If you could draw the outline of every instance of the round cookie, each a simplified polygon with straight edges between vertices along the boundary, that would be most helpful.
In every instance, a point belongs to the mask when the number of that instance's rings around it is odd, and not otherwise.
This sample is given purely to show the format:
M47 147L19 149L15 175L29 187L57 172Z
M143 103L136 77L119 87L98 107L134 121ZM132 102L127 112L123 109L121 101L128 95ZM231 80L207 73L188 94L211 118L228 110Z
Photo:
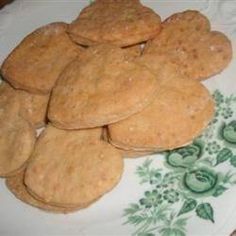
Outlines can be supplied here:
M81 52L82 48L72 42L66 32L68 26L66 23L58 22L46 25L39 28L24 38L22 42L16 47L6 59L2 65L1 72L4 78L8 81L16 88L22 89L34 93L39 93L48 94L54 85L59 75L68 63L70 62Z
M155 77L148 69L141 65L130 60L130 55L126 50L110 45L100 45L98 46L93 46L81 53L79 57L68 66L61 75L52 93L49 105L48 119L56 126L65 129L75 129L96 127L101 126L121 120L141 110L153 100L159 85Z
M82 207L87 203L95 200L110 190L119 182L123 169L123 160L119 152L106 142L100 140L101 132L101 128L87 130L71 131L61 130L49 125L40 136L36 144L35 149L31 157L31 161L26 170L25 179L25 183L29 189L33 194L47 203L58 206L69 207Z
M97 0L81 11L77 19L70 24L68 31L71 38L76 42L83 45L91 45L103 43L110 43L122 47L132 45L146 41L152 38L157 34L158 34L161 28L161 18L151 9L142 5L138 0L108 0Z
M36 207L40 209L48 212L59 213L69 213L78 210L77 208L65 208L56 206L52 206L36 199L28 192L26 187L24 183L24 170L21 170L20 172L13 176L6 178L6 184L8 188L14 195L17 198L23 202L32 206Z
M212 98L207 89L200 82L185 77L177 72L177 68L166 61L161 57L159 62L157 57L147 55L140 60L140 62L149 65L150 69L154 65L153 73L156 73L158 79L161 87L156 95L155 99L150 105L140 112L122 121L109 125L108 130L109 141L114 145L120 148L138 151L156 151L169 150L186 145L199 135L208 124L213 116L214 112L214 103Z
M182 72L190 78L201 80L207 78L220 72L228 65L232 58L232 46L230 40L223 33L215 31L210 31L210 24L207 18L198 11L187 10L181 13L176 13L165 20L162 24L162 32L152 40L148 42L144 50L144 54L154 53L159 55L163 54L168 56L170 61L176 64Z

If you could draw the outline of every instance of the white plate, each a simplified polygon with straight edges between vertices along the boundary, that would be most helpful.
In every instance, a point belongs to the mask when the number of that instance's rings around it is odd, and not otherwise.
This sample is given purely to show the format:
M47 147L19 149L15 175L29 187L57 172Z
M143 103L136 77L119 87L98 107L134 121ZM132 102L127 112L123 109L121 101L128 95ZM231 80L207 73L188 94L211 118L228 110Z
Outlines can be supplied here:
M220 91L215 95L219 102L217 107L218 111L217 121L213 124L213 128L208 130L197 144L190 148L186 148L179 153L179 161L174 163L172 158L177 152L167 154L157 155L131 160L125 160L125 170L121 181L117 187L87 209L82 210L72 214L60 215L46 213L25 204L16 199L5 187L4 180L0 180L0 235L106 235L128 235L135 234L140 236L149 235L179 236L186 235L229 235L236 227L236 203L235 199L236 193L236 152L235 135L231 121L236 119L236 61L234 56L232 63L224 72L205 82L208 87L213 93L216 88ZM79 12L90 1L30 1L19 0L0 10L0 63L25 35L42 25L55 21L62 21L69 22L77 16ZM213 0L192 1L188 0L182 1L160 1L142 1L147 5L151 7L164 18L175 12L187 9L195 9L200 10L209 17L213 28L225 32L232 41L235 49L236 29L236 2L232 0L217 1ZM195 170L176 167L186 165L181 157L184 151L190 163L194 162ZM161 178L167 173L178 176L173 181ZM198 154L201 149L201 157L197 160ZM193 191L204 192L194 194ZM154 191L158 185L158 192ZM186 185L182 184L184 178ZM226 126L221 126L224 121ZM172 166L167 164L167 159Z

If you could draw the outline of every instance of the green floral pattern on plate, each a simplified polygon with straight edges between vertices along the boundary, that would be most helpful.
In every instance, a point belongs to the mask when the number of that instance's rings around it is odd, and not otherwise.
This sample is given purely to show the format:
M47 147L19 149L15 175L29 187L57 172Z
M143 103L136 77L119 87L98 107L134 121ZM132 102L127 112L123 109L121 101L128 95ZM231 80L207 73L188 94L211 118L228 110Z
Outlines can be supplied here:
M150 159L145 160L142 165L138 166L136 173L140 180L140 184L146 185L146 190L137 202L131 204L124 210L125 224L133 225L134 229L133 235L144 236L152 236L156 235L167 236L182 236L186 235L186 227L191 215L208 221L214 223L214 209L209 201L212 198L220 197L226 191L236 184L236 95L225 96L217 89L213 94L216 106L216 110L215 115L212 121L200 137L193 141L193 143L187 146L163 153L165 168L156 168L154 162ZM227 171L221 171L221 165L227 165Z

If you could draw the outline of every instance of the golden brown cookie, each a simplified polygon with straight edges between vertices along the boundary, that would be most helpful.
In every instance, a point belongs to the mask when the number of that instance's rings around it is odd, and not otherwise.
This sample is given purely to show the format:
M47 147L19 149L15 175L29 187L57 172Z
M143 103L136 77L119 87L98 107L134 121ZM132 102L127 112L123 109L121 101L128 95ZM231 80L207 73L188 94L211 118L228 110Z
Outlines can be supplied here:
M146 41L154 37L160 30L161 20L159 16L151 9L142 5L138 0L97 0L87 7L83 9L77 19L70 24L68 31L71 38L76 42L83 45L91 45L103 43L111 43L120 46L120 47L132 45Z
M147 55L140 60L140 63L145 60L146 65L150 65L154 64L154 71L160 83L161 88L159 90L154 101L142 111L122 121L112 124L108 126L109 137L109 141L114 145L121 148L127 148L133 150L140 151L167 150L172 149L186 145L199 135L208 124L213 116L214 112L214 103L207 89L199 82L185 77L177 72L175 65L173 68L169 62L163 63L163 58L161 57L160 61L155 57ZM159 74L157 68L159 64Z
M14 94L14 90L6 82L2 82L0 86L0 176L2 177L9 176L15 174L18 170L22 168L29 157L33 148L35 139L35 133L31 125L25 120L18 115L20 108L20 103L18 99Z
M165 20L162 24L162 30L160 34L155 37L152 41L149 41L145 49L144 54L154 53L159 55L161 54L168 55L170 61L176 64L182 72L190 78L201 80L207 78L220 72L228 65L232 58L232 46L230 40L223 33L215 31L210 31L210 24L207 18L199 12L187 10L181 13L176 13Z
M30 194L27 190L26 186L24 183L24 170L21 170L20 172L13 176L6 178L6 184L8 188L14 195L17 198L23 202L32 206L36 207L40 209L48 212L59 213L69 213L78 210L77 208L65 208L56 206L52 206L43 202L38 200L31 195Z
M9 176L13 174L17 171L22 168L28 159L33 149L35 140L35 132L32 126L25 120L16 114L11 117L6 115L5 113L0 113L0 125L1 123L0 130L0 176L2 177Z
M36 30L24 38L22 42L16 47L6 59L3 64L1 70L3 77L8 81L16 88L22 89L34 93L39 93L48 94L54 85L59 75L68 63L72 61L81 51L82 48L72 42L66 32L67 28L67 23L56 22L58 23L51 23Z
M50 100L48 116L50 121L57 127L65 129L74 129L96 127L101 126L121 120L141 110L152 101L159 86L155 76L148 69L141 65L129 60L129 54L124 50L112 45L101 45L97 46L93 46L81 53L79 57L68 66L61 75L54 89Z
M38 140L34 151L31 157L31 161L26 169L25 182L30 191L44 201L50 204L68 207L83 207L87 202L92 202L110 190L119 182L123 169L123 160L119 152L110 145L100 139L101 132L101 128L87 130L71 131L60 130L49 125L40 136Z

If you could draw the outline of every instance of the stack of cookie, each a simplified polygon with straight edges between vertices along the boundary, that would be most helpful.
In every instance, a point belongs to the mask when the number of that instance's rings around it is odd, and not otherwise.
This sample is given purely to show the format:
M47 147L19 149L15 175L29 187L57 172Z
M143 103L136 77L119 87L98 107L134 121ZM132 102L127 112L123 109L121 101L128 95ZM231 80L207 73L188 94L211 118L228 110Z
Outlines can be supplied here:
M137 0L97 0L81 11L77 19L70 24L58 22L43 26L26 37L8 56L1 67L3 81L0 87L0 176L6 177L6 184L16 197L29 204L48 211L65 213L74 211L88 206L113 188L120 180L123 169L123 157L136 157L155 152L177 148L188 144L201 133L211 120L214 114L214 102L208 90L200 81L222 71L229 63L232 57L231 43L225 35L219 32L210 31L210 24L206 17L196 11L187 11L172 15L163 22L155 12L144 6ZM43 131L36 137L36 130L43 126Z

